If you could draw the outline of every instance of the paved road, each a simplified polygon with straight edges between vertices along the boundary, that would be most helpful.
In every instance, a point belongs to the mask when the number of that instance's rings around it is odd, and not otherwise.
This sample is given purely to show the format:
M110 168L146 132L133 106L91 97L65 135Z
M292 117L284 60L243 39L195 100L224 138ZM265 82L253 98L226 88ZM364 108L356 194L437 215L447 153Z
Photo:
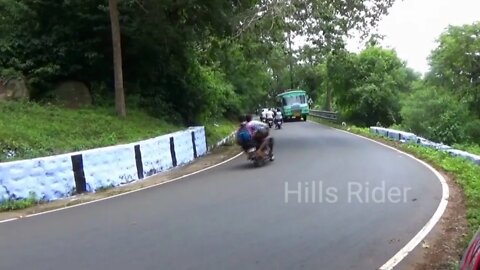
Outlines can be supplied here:
M424 225L435 211L441 197L441 185L432 173L420 164L394 151L354 136L308 122L286 123L284 130L275 130L277 160L260 169L251 168L243 157L192 177L155 188L84 206L7 223L0 224L0 270L25 269L45 270L50 269L68 269L72 270L103 269L125 270L138 269L230 269L315 269L340 270L344 269L369 270L378 268L410 240ZM381 201L381 191L367 197L364 192L382 186L383 182L388 190L398 189L402 194L391 193L393 201ZM305 191L310 191L307 203ZM401 196L402 202L394 203ZM312 193L313 185L317 191Z

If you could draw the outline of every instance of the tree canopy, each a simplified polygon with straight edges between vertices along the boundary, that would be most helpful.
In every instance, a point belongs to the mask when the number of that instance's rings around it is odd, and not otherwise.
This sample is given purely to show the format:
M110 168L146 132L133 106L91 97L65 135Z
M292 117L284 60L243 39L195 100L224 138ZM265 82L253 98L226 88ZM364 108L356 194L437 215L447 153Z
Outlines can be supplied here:
M431 70L429 76L429 80L432 84L444 87L453 92L456 96L470 104L470 108L480 117L480 22L471 25L455 26L451 26L438 38L439 46L431 53L430 60Z
M304 35L311 41L316 52L341 47L344 38L355 28L367 34L392 4L394 0L338 1L312 0L239 0L235 1L207 0L182 1L118 0L119 18L121 30L123 73L127 103L144 108L154 115L171 115L175 119L189 123L200 121L212 114L233 114L250 109L263 101L271 93L292 85L292 73L310 74L310 78L296 80L315 88L318 83L313 81L311 72L288 68L297 67L295 53L290 50L287 36ZM98 104L113 104L113 80L112 47L108 0L0 0L0 69L12 69L27 77L36 100L45 99L54 84L65 79L79 80L89 84ZM317 92L311 89L312 97Z

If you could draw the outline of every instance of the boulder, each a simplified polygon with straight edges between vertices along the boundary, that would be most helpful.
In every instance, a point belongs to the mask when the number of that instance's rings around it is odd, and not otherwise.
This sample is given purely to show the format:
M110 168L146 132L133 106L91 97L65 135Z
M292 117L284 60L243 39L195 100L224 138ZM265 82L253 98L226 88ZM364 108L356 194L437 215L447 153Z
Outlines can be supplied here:
M24 79L20 77L21 78L17 78L5 79L0 78L0 100L28 100L30 96L30 94Z
M80 108L92 105L92 97L90 93L89 89L83 82L73 81L66 81L59 84L52 93L51 92L55 104L69 108L74 108L72 109Z

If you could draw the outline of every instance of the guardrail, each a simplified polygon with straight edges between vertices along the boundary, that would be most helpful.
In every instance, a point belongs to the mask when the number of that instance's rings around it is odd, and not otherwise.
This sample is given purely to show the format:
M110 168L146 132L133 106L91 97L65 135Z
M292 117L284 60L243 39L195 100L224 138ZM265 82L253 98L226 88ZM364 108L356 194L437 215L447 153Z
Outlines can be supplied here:
M321 118L326 119L332 121L336 121L338 116L338 113L336 112L326 111L314 110L310 110L310 115Z

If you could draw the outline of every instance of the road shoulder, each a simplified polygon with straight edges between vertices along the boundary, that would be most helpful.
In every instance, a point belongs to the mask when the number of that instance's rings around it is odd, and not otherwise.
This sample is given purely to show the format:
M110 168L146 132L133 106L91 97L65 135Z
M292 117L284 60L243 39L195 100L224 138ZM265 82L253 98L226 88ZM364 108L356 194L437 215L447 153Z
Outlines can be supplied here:
M448 206L442 217L434 228L423 241L421 245L417 246L398 266L396 269L401 270L413 269L418 270L445 269L457 269L456 265L459 259L458 255L463 253L465 235L468 235L468 223L466 217L466 209L463 191L454 180L452 176L447 174L437 167L436 169L442 173L450 189L450 194Z

